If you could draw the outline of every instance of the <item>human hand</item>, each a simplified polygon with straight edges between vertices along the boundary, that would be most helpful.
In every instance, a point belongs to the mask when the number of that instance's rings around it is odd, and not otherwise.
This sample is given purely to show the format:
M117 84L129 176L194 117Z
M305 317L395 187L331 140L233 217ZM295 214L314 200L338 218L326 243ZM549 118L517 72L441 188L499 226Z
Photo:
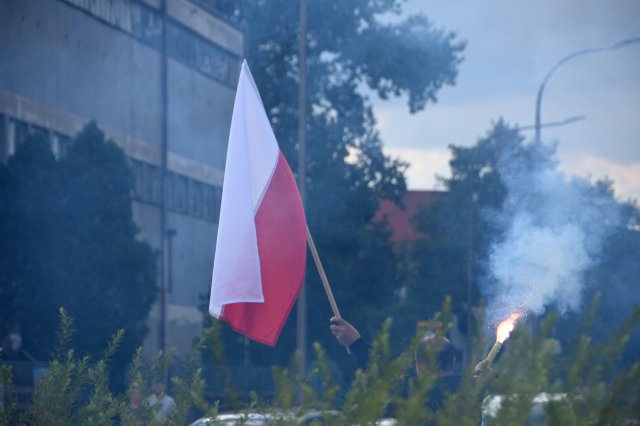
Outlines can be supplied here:
M343 319L334 316L330 320L331 325L330 329L333 335L335 336L339 343L347 347L347 348L361 337L358 331L349 323Z
M484 374L484 373L492 371L491 365L489 361L485 359L485 360L479 362L475 367L473 373L473 377L478 377Z

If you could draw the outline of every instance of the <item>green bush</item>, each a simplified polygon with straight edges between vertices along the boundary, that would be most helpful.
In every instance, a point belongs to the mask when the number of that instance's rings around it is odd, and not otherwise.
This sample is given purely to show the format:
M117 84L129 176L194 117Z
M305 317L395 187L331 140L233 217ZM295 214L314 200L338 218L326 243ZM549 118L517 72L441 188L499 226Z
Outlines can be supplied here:
M391 354L389 340L390 320L386 321L372 345L369 366L357 372L348 390L341 390L330 361L321 345L314 344L315 358L305 377L298 377L298 361L295 356L289 369L273 368L277 391L274 398L266 400L254 393L250 402L241 403L237 393L229 388L226 398L234 399L238 411L246 413L243 422L248 422L250 413L269 415L273 424L297 424L302 416L313 412L323 414L322 424L349 425L372 424L391 413L400 425L477 425L481 418L488 425L532 424L565 425L636 424L640 419L640 361L625 371L618 371L616 362L640 318L639 306L621 329L611 334L609 341L593 344L590 340L587 327L577 339L575 349L570 353L559 354L556 340L550 338L559 317L553 314L543 318L535 335L525 327L517 327L492 369L474 378L470 369L464 373L460 389L446 398L442 409L434 412L428 408L429 391L439 379L434 369L422 377L412 376L413 351L420 335L399 357ZM175 364L173 353L160 353L148 362L143 362L141 349L133 358L128 373L128 389L123 395L114 395L109 388L109 361L123 339L123 331L116 332L108 344L101 359L96 361L77 356L69 347L73 328L72 319L61 309L57 348L46 373L36 385L31 403L25 410L18 410L12 398L11 369L5 365L0 365L4 402L0 407L0 424L69 425L158 424L150 408L143 403L138 410L132 410L128 403L137 391L142 401L148 397L151 382L155 378L168 376L170 365ZM204 395L205 383L198 365L202 349L213 349L215 362L224 365L218 323L205 331L189 356L182 360L180 371L170 377L176 405L170 424L186 425L197 416L208 416L215 425L219 401L207 401ZM447 324L448 302L437 320Z

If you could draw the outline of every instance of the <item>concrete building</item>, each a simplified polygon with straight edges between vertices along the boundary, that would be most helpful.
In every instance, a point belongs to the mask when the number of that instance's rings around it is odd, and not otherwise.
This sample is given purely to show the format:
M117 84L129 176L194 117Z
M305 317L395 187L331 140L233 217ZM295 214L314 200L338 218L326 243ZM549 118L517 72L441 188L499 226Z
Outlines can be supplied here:
M56 155L63 155L70 140L88 121L95 120L101 129L126 152L136 173L136 185L133 197L134 217L141 231L140 237L160 251L165 236L166 266L166 346L185 350L201 328L200 296L209 290L227 141L237 80L243 53L243 33L215 14L215 0L166 0L166 10L161 0L0 0L0 159L4 162L30 133L40 132L48 136ZM151 330L145 343L145 351L155 351L161 345L160 318L162 310L158 304L148 318ZM167 169L165 233L162 229L161 178L163 163ZM163 22L166 22L166 42L163 55Z

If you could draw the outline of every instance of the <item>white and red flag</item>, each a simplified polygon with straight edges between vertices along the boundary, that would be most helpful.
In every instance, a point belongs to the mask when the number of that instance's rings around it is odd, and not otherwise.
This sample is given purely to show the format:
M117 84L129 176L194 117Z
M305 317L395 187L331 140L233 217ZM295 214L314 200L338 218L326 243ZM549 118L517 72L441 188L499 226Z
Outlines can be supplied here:
M274 346L303 284L306 256L306 222L299 191L290 168L279 148L246 61L242 65L233 111L226 162L209 309L210 314L227 322L233 329L258 342Z

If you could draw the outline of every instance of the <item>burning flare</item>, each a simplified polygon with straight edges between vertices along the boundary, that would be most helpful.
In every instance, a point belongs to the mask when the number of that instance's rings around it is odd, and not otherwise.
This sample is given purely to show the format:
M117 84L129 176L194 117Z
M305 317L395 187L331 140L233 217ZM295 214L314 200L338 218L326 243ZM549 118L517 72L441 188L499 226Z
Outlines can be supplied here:
M501 344L507 339L515 327L517 320L521 318L523 314L519 312L515 312L509 316L509 318L503 321L498 325L496 335L496 341Z
M486 358L484 360L477 364L474 370L474 375L476 376L480 374L489 367L498 353L503 343L509 336L515 327L516 321L524 315L520 312L515 312L509 316L509 318L499 323L496 333L496 341Z

